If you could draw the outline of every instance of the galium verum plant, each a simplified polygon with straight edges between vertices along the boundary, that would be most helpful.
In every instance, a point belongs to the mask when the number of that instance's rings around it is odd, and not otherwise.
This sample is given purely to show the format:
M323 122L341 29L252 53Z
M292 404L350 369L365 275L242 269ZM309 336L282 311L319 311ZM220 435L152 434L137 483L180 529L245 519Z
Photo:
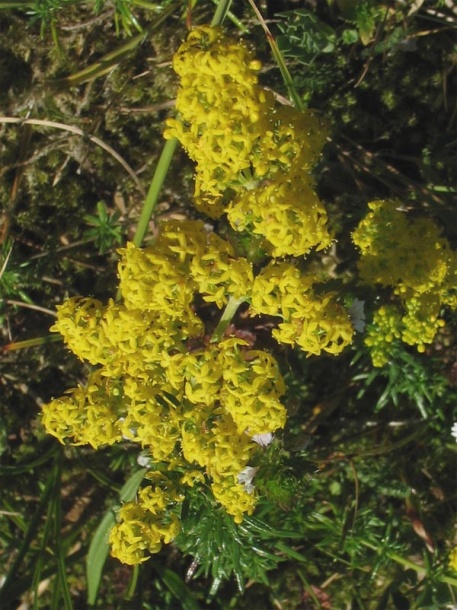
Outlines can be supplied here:
M370 211L359 224L352 237L361 254L358 264L361 281L373 286L379 285L392 290L392 301L382 305L374 312L373 321L369 326L365 342L369 348L374 366L382 366L388 363L393 344L396 340L415 347L423 354L427 345L432 343L439 329L446 325L442 315L445 307L455 310L457 306L457 253L451 249L449 241L440 236L440 229L432 219L422 218L409 221L398 200L370 202L369 207Z
M328 127L313 110L300 111L292 107L276 105L273 94L258 85L257 74L261 65L239 41L224 36L220 28L201 27L192 31L175 56L173 65L180 78L181 84L176 103L179 117L167 121L166 138L178 138L197 165L195 193L195 206L215 219L225 212L234 231L246 231L263 239L262 245L271 256L301 256L313 248L322 249L329 245L331 238L328 232L326 210L314 191L310 169L317 159L328 135Z
M348 315L332 293L313 292L315 278L277 257L305 255L311 248L322 249L330 243L325 208L316 195L309 171L325 141L327 129L315 112L277 107L272 94L256 84L260 64L243 44L225 36L220 28L204 26L193 30L174 58L174 66L182 81L177 103L178 117L168 121L165 138L177 136L196 163L195 206L215 219L225 213L234 230L251 235L270 256L270 262L254 275L252 260L237 255L233 244L206 229L203 221L165 221L153 246L141 249L131 244L120 250L119 283L122 301L104 303L92 298L70 298L58 308L58 318L52 330L61 333L67 345L77 356L95 367L84 384L43 406L43 424L61 443L88 444L96 449L128 439L149 453L153 465L136 500L123 505L110 537L113 555L129 565L141 562L175 537L179 530L179 508L189 486L209 485L215 500L240 524L244 514L252 514L257 500L254 486L243 483L249 463L261 449L257 440L286 426L286 410L280 399L286 390L276 359L266 351L257 350L238 336L209 336L203 319L199 316L196 297L218 309L248 302L250 316L273 315L279 320L272 336L280 343L299 346L310 354L338 353L352 341L353 329Z
M88 444L96 448L128 440L150 456L151 467L135 501L124 503L110 537L112 554L127 564L138 564L176 537L180 528L180 507L190 487L201 486L211 490L215 502L239 523L253 512L259 497L247 474L254 459L261 457L261 441L286 426L286 409L281 401L286 389L277 361L270 353L258 349L240 333L223 333L241 303L246 303L248 317L268 316L277 321L271 334L278 343L303 350L307 355L340 354L353 340L354 327L337 294L325 291L315 274L299 269L292 259L326 248L333 239L328 229L326 209L316 194L310 170L325 142L329 130L316 112L278 106L272 94L257 83L260 64L245 45L225 35L220 27L203 26L193 29L174 57L174 67L180 78L176 118L168 119L165 138L178 138L196 164L194 204L198 210L214 219L225 217L235 233L255 244L244 257L237 249L237 244L216 234L200 220L165 220L153 245L142 249L130 243L121 249L118 269L121 300L104 303L89 297L68 298L58 309L57 321L52 330L61 333L70 350L94 367L86 383L43 406L43 424L61 443ZM385 331L378 320L385 310L378 310L366 338L375 366L382 366L388 357L390 343L396 336L422 350L440 325L439 308L457 305L450 286L455 275L455 256L432 222L418 221L409 224L393 202L374 202L352 237L361 252L359 268L362 281L391 287L397 301L384 306L390 314L392 306L405 308ZM221 319L215 331L203 309L212 308Z

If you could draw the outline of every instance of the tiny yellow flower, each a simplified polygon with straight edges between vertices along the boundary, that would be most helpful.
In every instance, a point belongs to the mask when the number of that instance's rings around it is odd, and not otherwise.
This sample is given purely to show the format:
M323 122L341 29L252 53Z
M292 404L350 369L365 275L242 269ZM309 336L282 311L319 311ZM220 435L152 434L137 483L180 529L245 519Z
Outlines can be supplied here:
M457 572L457 546L455 546L449 553L448 558L449 566L453 571Z

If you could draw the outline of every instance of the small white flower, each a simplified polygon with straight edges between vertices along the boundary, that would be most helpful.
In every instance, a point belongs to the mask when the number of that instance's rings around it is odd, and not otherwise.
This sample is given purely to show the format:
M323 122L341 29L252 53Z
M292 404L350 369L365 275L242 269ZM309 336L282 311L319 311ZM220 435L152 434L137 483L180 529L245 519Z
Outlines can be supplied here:
M269 432L266 433L253 435L252 440L261 446L264 447L268 446L272 441L274 437L273 433Z
M246 492L250 494L254 491L255 486L252 484L252 480L257 472L259 468L250 467L248 466L242 470L238 475L238 482L244 486Z
M456 439L457 442L457 422L455 422L452 427L451 431L451 435Z
M354 328L357 332L363 332L365 327L365 322L364 301L355 298L352 303L349 309L349 315L351 319L352 324Z
M146 468L150 468L151 466L152 461L150 457L143 455L139 455L137 459L137 462L139 466Z

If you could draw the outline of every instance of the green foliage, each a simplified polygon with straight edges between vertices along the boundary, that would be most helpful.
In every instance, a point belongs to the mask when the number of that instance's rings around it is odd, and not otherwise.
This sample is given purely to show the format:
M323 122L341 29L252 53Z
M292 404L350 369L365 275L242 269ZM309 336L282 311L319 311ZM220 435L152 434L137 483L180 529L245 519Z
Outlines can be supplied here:
M138 20L133 13L133 9L140 3L134 0L115 0L114 5L114 16L117 35L123 30L129 35L132 33L132 28L138 31L141 31L141 26ZM95 4L94 8L95 12L99 12L105 5L105 0L95 0ZM152 2L150 6L155 6ZM143 5L147 6L148 2Z
M120 505L112 506L106 514L94 534L87 555L86 565L87 581L87 599L90 606L95 604L100 584L101 577L104 565L109 552L108 537L109 532L116 520L115 511ZM121 502L127 502L133 499L143 478L145 473L145 469L141 469L132 475L120 491L119 498Z
M109 214L104 202L98 202L97 207L98 216L90 215L85 215L84 219L92 228L85 230L83 234L84 239L89 240L93 240L100 254L104 254L116 244L120 245L122 242L122 227L118 222L121 215L117 212Z
M324 3L309 15L307 11L292 11L280 15L278 42L285 55L290 58L289 68L296 87L307 105L320 108L334 123L334 154L344 155L345 163L327 169L333 178L332 184L325 184L332 196L342 197L346 188L364 188L365 197L372 197L373 187L378 195L385 196L394 193L415 202L416 207L423 204L434 205L436 214L443 215L443 222L449 226L450 218L444 216L451 199L432 190L435 184L446 189L453 187L457 179L453 149L454 102L455 98L454 79L455 48L451 33L456 16L448 9L434 11L433 5L409 11L409 4L392 9L375 1L337 2L325 7ZM430 122L427 117L434 108L435 122Z
M436 360L426 362L405 350L400 344L392 347L391 358L387 366L377 369L370 369L355 376L353 381L363 381L363 385L358 394L358 398L362 399L372 384L384 387L377 400L376 408L380 409L389 404L393 404L398 407L403 400L416 405L422 417L426 418L439 408L440 400L449 391L448 383L441 370L440 362Z
M54 42L60 49L59 23L63 21L66 12L79 4L78 0L18 0L14 2L0 2L0 10L10 9L12 8L25 11L30 17L32 25L37 20L40 24L40 33L43 38L49 28ZM131 35L133 30L142 31L140 23L135 13L138 8L155 11L171 2L151 2L140 0L115 0L112 7L108 7L114 21L117 36L121 34ZM93 12L97 15L106 8L106 0L94 0L85 4L92 5Z
M316 55L333 53L335 49L336 33L332 27L319 20L315 13L304 9L298 9L290 13L284 13L285 22L281 22L277 25L284 34L277 38L278 46L285 57L291 57L305 64L312 62Z
M2 299L20 297L25 303L31 303L31 299L23 289L28 283L25 278L25 271L26 263L16 265L12 256L13 252L13 239L8 239L3 242L0 257L0 294Z
M268 584L267 572L276 566L281 559L273 550L278 538L294 536L292 532L288 533L268 526L263 522L252 517L245 518L240 526L236 526L226 512L215 506L214 502L209 496L200 492L189 495L183 506L182 517L182 530L175 542L185 555L191 555L193 559L188 572L188 578L197 578L203 574L206 577L210 576L212 583L209 592L209 599L214 597L222 583L234 577L240 592L244 592L246 580L251 579Z
M0 571L7 579L0 591L2 608L31 602L37 608L87 608L87 594L98 609L191 610L336 608L433 610L456 605L457 574L447 560L455 538L455 440L449 431L456 420L455 325L452 320L423 355L393 343L389 365L374 370L360 334L353 350L339 358L306 358L294 351L272 347L269 319L258 319L252 328L243 313L235 320L235 333L278 355L287 384L288 427L258 456L253 484L260 498L256 513L237 526L207 493L191 493L184 505L180 538L135 572L106 557L106 533L115 516L109 507L136 468L137 447L127 441L95 454L88 449L57 446L45 438L40 422L40 405L81 382L88 371L59 344L46 344L33 349L1 352L0 425ZM277 41L302 99L328 116L333 125L332 142L315 174L320 196L327 205L339 243L311 260L310 267L321 263L334 279L333 289L349 304L355 295L372 303L367 309L387 300L384 290L370 294L357 283L356 254L348 236L365 214L367 201L374 197L400 197L411 216L432 216L455 248L455 64L454 17L444 2L405 3L391 11L387 3L336 0L281 15ZM162 146L163 119L176 94L176 82L168 65L186 29L174 18L149 31L166 2L31 0L27 2L1 2L1 101L4 115L55 120L99 138L128 162L146 191ZM134 181L111 155L87 138L42 127L0 124L3 167L0 174L1 211L7 219L0 260L2 344L47 334L51 321L45 313L9 303L15 301L52 310L69 295L90 294L103 300L115 296L116 278L111 251L136 227L143 198ZM155 208L158 217L190 215L192 165L180 152ZM241 3L233 3L254 47L267 47ZM238 249L258 266L266 260L257 243L240 234ZM201 0L186 15L194 24L208 21L213 7ZM275 89L285 89L267 68L259 77ZM205 320L216 326L209 308L204 306ZM89 567L89 592L85 576L86 560ZM223 230L224 219L211 225Z
M18 549L16 539L9 539L12 561L8 567L0 593L0 600L6 607L10 606L16 597L25 592L29 592L37 600L39 584L44 573L56 574L57 584L51 605L52 609L62 607L68 610L73 608L66 576L66 556L68 552L68 541L62 541L60 534L62 523L60 490L62 471L62 451L53 451L50 471L34 514L28 524L18 524L23 531L24 536ZM32 544L35 539L39 546L39 553L35 561L32 560L34 554ZM46 524L40 536L39 532L40 522L43 517L43 512L46 516ZM25 573L19 571L25 559L31 554ZM51 544L56 554L47 558L46 550Z

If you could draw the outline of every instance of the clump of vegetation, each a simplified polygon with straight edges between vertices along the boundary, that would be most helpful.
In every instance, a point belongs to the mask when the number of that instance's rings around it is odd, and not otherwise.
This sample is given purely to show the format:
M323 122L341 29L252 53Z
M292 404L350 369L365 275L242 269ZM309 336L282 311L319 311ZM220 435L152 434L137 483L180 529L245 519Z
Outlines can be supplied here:
M456 604L455 475L455 278L457 273L452 146L456 73L451 35L457 18L445 2L429 2L395 8L366 0L283 6L280 15L268 4L266 23L253 3L210 3L201 0L191 7L180 3L33 2L2 6L3 62L12 77L5 82L0 132L5 153L0 185L4 198L0 282L3 329L0 445L2 488L0 523L0 600L7 608L30 602L34 608L285 608L436 608ZM439 107L439 127L430 120Z

